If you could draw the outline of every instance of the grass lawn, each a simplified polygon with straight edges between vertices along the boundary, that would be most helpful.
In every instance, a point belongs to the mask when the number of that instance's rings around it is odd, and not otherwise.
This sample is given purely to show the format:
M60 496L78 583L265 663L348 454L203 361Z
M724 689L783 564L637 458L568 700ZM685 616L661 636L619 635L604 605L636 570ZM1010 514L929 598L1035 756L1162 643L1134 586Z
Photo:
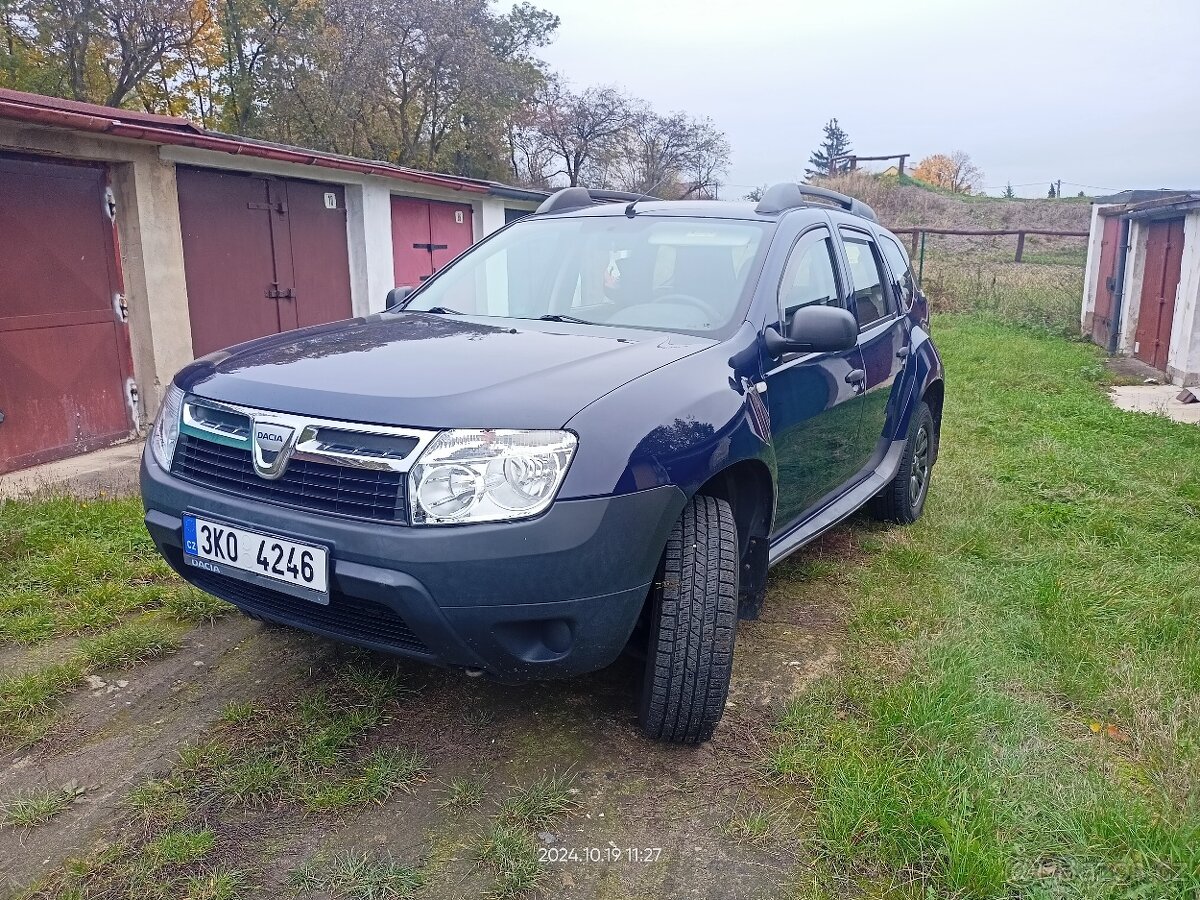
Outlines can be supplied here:
M972 318L943 317L934 323L948 383L942 451L924 520L911 529L873 532L851 581L852 623L842 672L790 703L768 764L810 799L819 872L810 895L837 896L849 884L871 896L1070 897L1196 897L1200 885L1200 429L1112 409L1099 386L1105 375L1094 347Z
M84 501L61 498L46 501L0 501L0 570L5 574L0 587L0 646L35 647L59 638L66 645L41 667L14 675L0 670L0 747L37 740L55 722L61 701L87 675L119 669L177 650L180 636L189 625L224 615L231 607L182 583L156 552L141 522L141 503L135 499Z

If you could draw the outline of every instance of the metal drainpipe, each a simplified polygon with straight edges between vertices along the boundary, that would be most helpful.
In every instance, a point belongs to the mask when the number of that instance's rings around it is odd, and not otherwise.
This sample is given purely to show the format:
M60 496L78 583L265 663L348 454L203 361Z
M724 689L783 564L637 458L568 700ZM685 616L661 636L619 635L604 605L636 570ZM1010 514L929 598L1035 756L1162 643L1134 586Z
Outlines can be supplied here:
M1119 242L1120 252L1114 277L1116 284L1113 294L1112 326L1106 352L1112 354L1116 352L1119 343L1124 290L1124 280L1126 264L1129 251L1130 220L1128 216L1122 215Z

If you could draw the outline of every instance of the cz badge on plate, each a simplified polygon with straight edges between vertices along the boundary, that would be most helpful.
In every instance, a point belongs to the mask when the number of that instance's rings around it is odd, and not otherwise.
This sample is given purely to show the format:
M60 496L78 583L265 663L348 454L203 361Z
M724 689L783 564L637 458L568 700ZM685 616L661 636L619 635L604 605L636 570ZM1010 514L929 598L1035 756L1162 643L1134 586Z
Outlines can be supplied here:
M249 573L262 578L305 589L323 596L311 598L328 604L328 549L323 547L246 529L188 514L183 517L183 540L185 557L211 564L218 573L245 578L241 573Z

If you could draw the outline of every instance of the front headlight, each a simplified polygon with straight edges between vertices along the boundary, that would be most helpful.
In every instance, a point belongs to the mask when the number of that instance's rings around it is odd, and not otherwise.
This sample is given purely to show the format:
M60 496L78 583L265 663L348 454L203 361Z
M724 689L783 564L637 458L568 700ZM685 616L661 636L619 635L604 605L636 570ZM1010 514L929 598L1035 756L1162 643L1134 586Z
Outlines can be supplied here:
M500 521L526 518L544 511L552 502L562 484L577 445L576 435L565 431L498 430L450 430L442 432L430 443L409 473L409 498L412 524L456 524Z
M164 470L170 470L179 435L182 406L185 393L172 383L164 397L149 440L152 453L155 459Z

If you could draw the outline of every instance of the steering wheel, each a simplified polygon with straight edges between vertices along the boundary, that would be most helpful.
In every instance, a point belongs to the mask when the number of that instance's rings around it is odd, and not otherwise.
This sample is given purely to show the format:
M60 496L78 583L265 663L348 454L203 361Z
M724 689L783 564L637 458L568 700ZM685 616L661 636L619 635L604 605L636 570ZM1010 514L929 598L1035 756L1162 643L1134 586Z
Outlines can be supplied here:
M679 302L695 307L708 317L710 325L716 325L725 319L721 310L701 298L686 293L672 293L655 298L654 303Z

